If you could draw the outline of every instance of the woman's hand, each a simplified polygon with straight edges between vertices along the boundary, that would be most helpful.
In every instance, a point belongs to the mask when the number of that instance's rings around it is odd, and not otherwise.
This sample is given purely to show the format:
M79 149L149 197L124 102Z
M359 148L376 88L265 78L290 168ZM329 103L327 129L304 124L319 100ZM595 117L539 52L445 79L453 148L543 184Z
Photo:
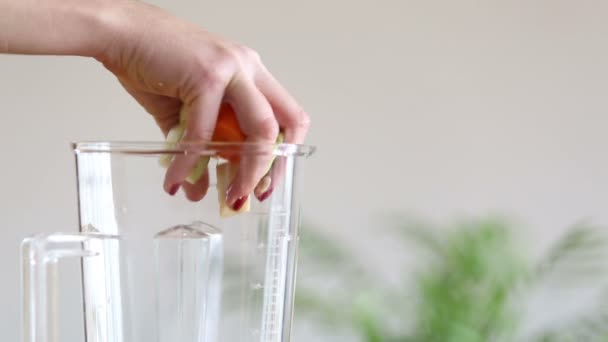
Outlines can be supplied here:
M99 57L106 67L116 75L126 90L151 114L165 134L179 122L179 113L183 106L189 121L183 141L211 141L219 108L223 101L227 102L234 108L241 128L249 142L274 143L281 126L287 143L302 143L309 124L309 118L298 104L264 66L256 52L246 47L227 40L169 15L160 9L137 2L129 2L119 13L114 38ZM226 203L232 207L240 205L267 171L270 156L262 157L244 156L241 161L239 171L227 194ZM196 200L204 196L208 185L208 178L204 177L195 185L183 181L197 161L197 156L181 156L176 158L167 171L164 187L168 193L173 194L182 186L190 199Z
M188 118L184 141L207 141L211 139L221 102L228 102L236 112L240 127L249 142L274 143L281 127L286 143L302 143L309 127L309 118L299 105L264 66L256 52L244 46L234 43L170 15L161 9L136 1L124 0L0 0L0 52L40 54L60 54L89 56L97 59L116 76L125 89L151 114L165 135L178 122L182 106ZM242 157L237 176L228 190L226 202L231 207L238 207L254 189L267 169L270 157ZM165 191L174 195L181 186L192 201L203 197L208 188L208 178L204 177L195 185L183 182L198 159L193 156L178 156L168 169L164 184Z

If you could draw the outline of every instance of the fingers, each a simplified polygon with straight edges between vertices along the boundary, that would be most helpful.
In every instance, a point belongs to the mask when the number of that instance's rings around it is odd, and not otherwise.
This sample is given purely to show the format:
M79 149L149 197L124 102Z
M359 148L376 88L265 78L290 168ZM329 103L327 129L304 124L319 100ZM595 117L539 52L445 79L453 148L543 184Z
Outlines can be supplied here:
M223 63L226 67L221 77L209 78L227 81L213 82L214 86L199 91L199 96L185 107L188 118L186 131L182 142L206 142L212 139L220 106L223 101L228 102L236 112L239 126L249 143L258 143L269 146L275 142L281 126L286 143L303 143L309 127L310 119L297 102L289 93L263 66L257 59L247 59L250 54L244 54L238 63ZM246 201L247 197L252 193L261 201L269 197L283 176L285 163L277 162L268 170L273 156L270 148L262 153L243 153L240 158L238 171L226 194L226 204L234 209ZM196 153L186 153L177 155L167 170L163 187L170 194L175 194L182 186L190 200L200 200L206 193L209 181L207 174L194 185L183 182L200 159L200 155ZM165 132L175 119L175 113L170 125L158 116L159 124ZM147 101L142 96L142 103Z
M195 184L191 184L187 182L183 182L182 186L185 192L187 198L191 201L195 202L199 201L206 195L209 185L209 175L206 171Z
M279 185L283 179L285 172L285 157L277 157L274 161L272 166L269 171L262 179L255 188L254 193L257 199L261 202L265 201L273 192Z
M283 130L285 135L285 142L299 144L303 143L310 124L310 120L307 114L298 103L291 95L268 71L263 71L256 80L256 84L273 108L276 119L278 123Z
M267 99L272 107L277 121L284 133L284 141L287 143L294 143L299 144L303 143L310 125L310 120L307 114L289 92L282 86L278 80L265 69L256 80L257 86ZM269 172L259 183L254 192L259 201L263 201L268 198L283 179L285 171L285 158L278 157L274 162Z
M270 144L275 142L279 129L272 108L264 96L250 79L241 78L237 76L227 89L226 95L228 100L235 110L241 130L247 137L247 142L263 143ZM238 173L226 192L226 204L235 210L238 210L237 206L246 201L247 197L267 171L272 157L271 149L262 153L244 153L241 157Z
M184 114L188 117L186 132L182 141L186 142L192 142L209 141L212 136L220 105L223 94L221 91L214 93L209 91L202 95L198 96L190 105L186 105ZM187 145L184 145L186 149L185 153L177 155L167 170L165 175L164 188L167 193L174 195L182 185L184 181L200 158L200 155L193 151L188 152Z

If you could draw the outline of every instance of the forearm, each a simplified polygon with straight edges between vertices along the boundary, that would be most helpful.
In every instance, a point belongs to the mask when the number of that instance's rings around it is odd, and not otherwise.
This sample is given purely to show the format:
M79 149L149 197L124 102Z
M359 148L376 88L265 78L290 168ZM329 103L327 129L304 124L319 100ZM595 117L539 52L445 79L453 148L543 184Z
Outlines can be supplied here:
M102 53L111 38L112 8L119 2L114 0L0 0L0 53L63 55L73 55L95 57Z

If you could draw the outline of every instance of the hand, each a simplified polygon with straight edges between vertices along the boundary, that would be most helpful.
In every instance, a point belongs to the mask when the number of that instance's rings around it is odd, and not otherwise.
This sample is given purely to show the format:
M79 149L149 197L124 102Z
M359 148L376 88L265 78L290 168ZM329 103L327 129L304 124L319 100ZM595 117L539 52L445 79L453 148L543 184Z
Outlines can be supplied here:
M274 143L281 126L287 143L303 143L309 124L309 118L297 102L271 74L265 67L256 52L244 46L229 41L170 15L158 8L137 2L125 2L110 20L114 28L111 41L97 57L118 79L124 87L154 118L159 127L165 134L179 122L179 113L183 106L189 121L183 141L210 141L213 132L218 111L222 102L228 102L236 112L240 127L247 137L247 142ZM271 156L243 156L238 173L228 191L226 201L231 208L243 202L245 197L252 192L266 171ZM206 193L209 181L206 174L196 185L183 182L198 159L194 156L177 156L167 171L164 183L164 190L173 195L182 187L190 200L200 200ZM267 191L256 193L261 200L267 197Z

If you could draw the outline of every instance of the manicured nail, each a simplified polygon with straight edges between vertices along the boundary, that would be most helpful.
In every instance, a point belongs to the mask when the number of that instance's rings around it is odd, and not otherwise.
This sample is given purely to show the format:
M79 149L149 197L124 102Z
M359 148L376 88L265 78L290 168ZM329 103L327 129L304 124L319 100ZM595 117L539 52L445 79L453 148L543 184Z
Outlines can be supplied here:
M169 193L172 197L173 196L176 194L180 187L180 184L175 184L170 188Z
M267 175L266 174L259 182L254 191L254 192L259 199L265 192L267 192L271 185L271 177Z
M248 195L238 198L234 203L233 202L232 209L235 211L239 211L243 206L246 202L248 198Z
M271 189L269 189L258 197L258 200L261 202L265 201L272 193L273 191L272 187Z

